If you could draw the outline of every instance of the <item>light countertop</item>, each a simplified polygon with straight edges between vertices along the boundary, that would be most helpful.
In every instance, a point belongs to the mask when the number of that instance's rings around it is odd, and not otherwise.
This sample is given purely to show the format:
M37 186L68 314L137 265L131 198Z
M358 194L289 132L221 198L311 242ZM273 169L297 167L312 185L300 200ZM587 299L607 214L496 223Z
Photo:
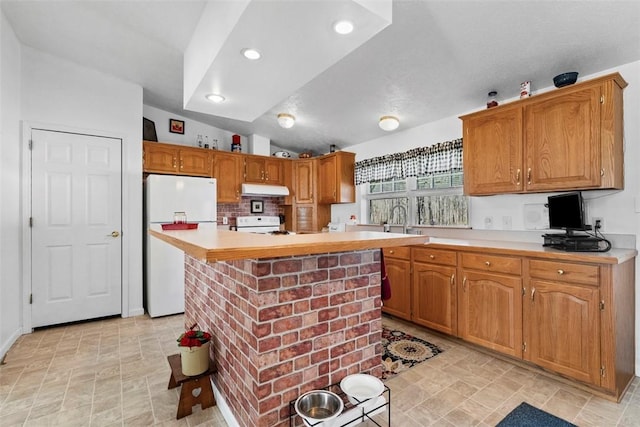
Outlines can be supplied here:
M473 252L481 252L489 254L503 253L507 251L511 254L516 255L565 261L588 262L594 262L604 264L619 264L635 257L637 253L636 249L613 248L606 252L571 252L545 247L541 243L519 242L503 241L493 240L453 239L430 237L426 245L444 249L463 250Z
M278 235L246 233L231 231L211 229L171 231L151 230L147 231L152 235L171 244L198 259L211 262L242 259L271 258L301 255L342 252L421 244L429 240L426 236L364 231L332 233Z

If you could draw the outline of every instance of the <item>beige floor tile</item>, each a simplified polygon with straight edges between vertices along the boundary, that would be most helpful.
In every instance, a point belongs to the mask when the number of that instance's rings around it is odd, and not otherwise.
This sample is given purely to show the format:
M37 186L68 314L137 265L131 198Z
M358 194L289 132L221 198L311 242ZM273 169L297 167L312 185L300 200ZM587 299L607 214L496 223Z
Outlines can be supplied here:
M5 365L0 366L0 426L8 426L188 426L227 427L218 407L202 410L199 406L193 407L193 414L180 420L175 419L179 397L179 388L167 390L170 371L166 357L179 351L175 339L184 329L183 315L153 319L145 316L123 319L116 318L39 330L19 338L7 355ZM494 426L523 401L574 422L581 427L640 426L640 379L635 379L622 403L618 404L595 397L591 393L523 368L412 324L384 317L384 323L440 346L443 353L385 382L392 391L392 426L411 427L440 426ZM387 418L379 416L375 419L385 427ZM372 422L361 426L374 427Z

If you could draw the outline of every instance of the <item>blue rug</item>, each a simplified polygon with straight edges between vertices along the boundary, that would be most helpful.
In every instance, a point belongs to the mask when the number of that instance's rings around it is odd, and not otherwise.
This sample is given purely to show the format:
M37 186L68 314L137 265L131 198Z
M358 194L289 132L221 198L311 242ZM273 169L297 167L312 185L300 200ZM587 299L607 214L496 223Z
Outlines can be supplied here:
M523 402L506 416L503 420L498 423L496 427L576 427L575 425L542 410L536 408L524 402Z

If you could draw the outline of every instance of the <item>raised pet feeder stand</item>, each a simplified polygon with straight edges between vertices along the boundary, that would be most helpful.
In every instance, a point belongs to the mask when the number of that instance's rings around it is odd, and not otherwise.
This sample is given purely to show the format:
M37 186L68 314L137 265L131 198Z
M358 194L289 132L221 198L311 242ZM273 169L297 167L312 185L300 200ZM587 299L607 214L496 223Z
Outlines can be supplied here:
M391 418L390 401L391 403L390 389L385 385L384 390L380 396L362 401L356 400L357 406L350 402L347 396L341 388L339 382L324 388L335 393L342 398L344 404L344 408L341 415L325 424L324 422L310 423L306 420L298 415L295 408L296 399L289 402L289 426L293 427L297 425L295 420L298 416L302 421L302 425L310 427L344 427L361 423L368 420L377 426L382 427L391 427ZM386 406L387 410L387 424L384 426L375 421L372 417L382 412Z

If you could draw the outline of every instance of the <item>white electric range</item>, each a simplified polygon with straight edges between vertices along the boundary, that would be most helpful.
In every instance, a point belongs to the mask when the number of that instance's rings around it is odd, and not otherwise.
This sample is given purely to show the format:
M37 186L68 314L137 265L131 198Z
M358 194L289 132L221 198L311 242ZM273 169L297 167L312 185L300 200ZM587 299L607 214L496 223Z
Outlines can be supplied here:
M240 216L236 218L237 232L248 232L266 234L295 234L287 231L280 230L280 216Z

